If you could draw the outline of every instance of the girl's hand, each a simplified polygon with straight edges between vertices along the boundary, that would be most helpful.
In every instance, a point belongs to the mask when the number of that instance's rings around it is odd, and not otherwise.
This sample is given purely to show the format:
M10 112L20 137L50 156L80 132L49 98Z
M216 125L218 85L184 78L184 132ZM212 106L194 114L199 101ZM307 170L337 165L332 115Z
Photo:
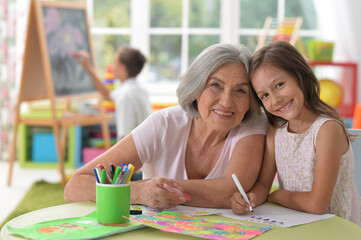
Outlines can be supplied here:
M142 195L141 200L142 204L144 204L150 207L159 208L171 208L176 206L180 204L184 204L187 200L185 198L177 193L169 191L163 187L163 184L167 184L183 192L183 189L173 180L168 178L160 177L156 177L144 182L143 186L141 188L142 192L138 193Z
M249 204L244 200L239 192L235 192L237 193L234 193L231 199L231 205L232 211L236 214L245 214L250 212L249 208ZM253 193L252 193L247 194L247 195L250 201L252 207L255 207L256 197L257 196Z

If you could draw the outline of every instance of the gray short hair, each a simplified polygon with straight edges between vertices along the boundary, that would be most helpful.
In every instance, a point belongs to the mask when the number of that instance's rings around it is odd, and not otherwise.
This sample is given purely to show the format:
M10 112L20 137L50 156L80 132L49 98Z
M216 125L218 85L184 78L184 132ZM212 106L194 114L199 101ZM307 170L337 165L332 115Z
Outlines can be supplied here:
M219 44L215 44L210 46L201 52L199 56L195 59L188 69L181 76L179 85L177 89L177 95L180 106L192 117L195 118L201 117L199 113L196 100L200 95L202 93L210 75L221 66L227 63L243 63L248 76L249 74L249 64L252 54L245 46L238 44L229 44L221 43ZM260 109L257 105L255 97L250 90L250 108L246 114L242 122L254 122L260 113Z

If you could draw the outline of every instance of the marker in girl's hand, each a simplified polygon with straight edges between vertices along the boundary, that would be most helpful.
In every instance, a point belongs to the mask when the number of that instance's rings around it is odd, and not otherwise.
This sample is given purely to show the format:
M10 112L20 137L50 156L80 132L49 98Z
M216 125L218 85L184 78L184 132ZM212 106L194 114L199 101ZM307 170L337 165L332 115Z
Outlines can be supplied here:
M253 212L253 209L249 200L243 188L236 175L237 174L232 174L232 177L236 185L244 200L249 204L249 208L250 212Z
M169 184L164 183L163 185L162 183L162 187L166 189L171 192L174 192L182 196L185 196L183 197L187 200L192 200L192 197L189 195L175 188L168 185Z

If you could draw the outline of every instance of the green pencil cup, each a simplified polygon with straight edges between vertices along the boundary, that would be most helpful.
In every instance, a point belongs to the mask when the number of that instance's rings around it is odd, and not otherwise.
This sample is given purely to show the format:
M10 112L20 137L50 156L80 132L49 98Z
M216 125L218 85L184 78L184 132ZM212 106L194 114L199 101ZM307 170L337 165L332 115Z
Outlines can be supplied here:
M98 223L105 225L121 224L129 221L130 205L130 184L104 184L96 183L96 207L97 219Z

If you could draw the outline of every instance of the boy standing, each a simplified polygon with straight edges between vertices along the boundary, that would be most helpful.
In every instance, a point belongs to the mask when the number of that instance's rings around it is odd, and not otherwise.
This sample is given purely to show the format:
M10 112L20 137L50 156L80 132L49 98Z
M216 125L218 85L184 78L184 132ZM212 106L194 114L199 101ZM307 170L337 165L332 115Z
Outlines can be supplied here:
M147 91L141 87L139 83L136 81L136 77L141 71L146 61L144 55L138 50L128 46L122 46L117 51L114 58L113 73L114 71L114 78L119 79L122 85L113 91L111 91L105 86L97 75L95 69L90 63L88 53L83 51L78 51L73 54L74 57L91 76L96 87L106 100L113 101L115 104L115 115L117 135L118 140L126 136L146 118L151 114L152 108Z

